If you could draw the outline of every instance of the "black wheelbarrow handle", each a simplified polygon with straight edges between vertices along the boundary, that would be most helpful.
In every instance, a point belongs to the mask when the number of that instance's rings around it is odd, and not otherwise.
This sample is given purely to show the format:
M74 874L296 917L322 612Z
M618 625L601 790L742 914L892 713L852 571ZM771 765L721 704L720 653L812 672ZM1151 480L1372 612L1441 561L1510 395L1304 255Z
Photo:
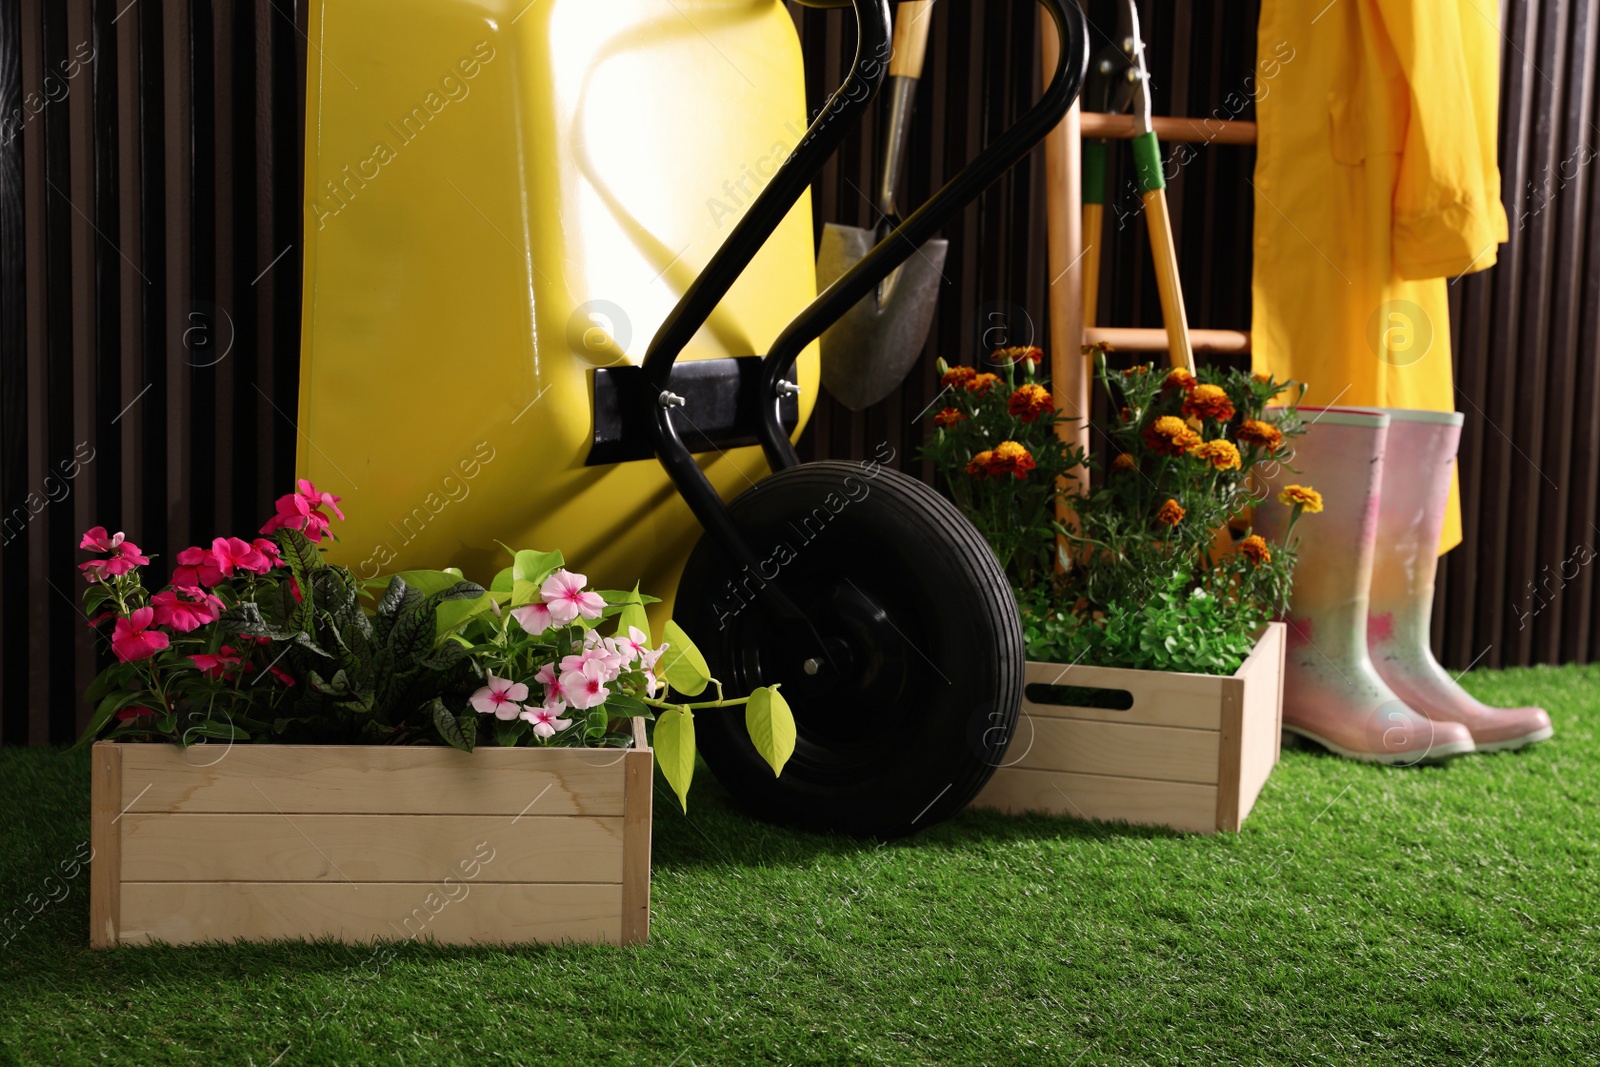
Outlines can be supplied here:
M792 320L775 339L762 365L764 397L758 431L764 452L773 470L795 466L799 459L779 421L779 383L786 379L800 353L912 255L950 219L1036 146L1063 118L1077 97L1086 76L1088 61L1088 24L1081 10L1070 0L1038 0L1050 15L1061 40L1056 69L1040 100L911 215Z
M637 416L647 423L657 458L706 530L743 561L755 565L756 557L672 423L672 406L677 400L667 389L674 362L858 120L885 75L890 51L889 0L800 0L811 7L853 6L857 25L857 48L849 75L662 324L647 349L641 369L646 382ZM1088 63L1088 26L1073 0L1037 0L1050 15L1060 40L1058 64L1040 100L859 262L802 311L775 340L762 365L763 400L758 431L766 457L776 471L799 462L778 419L785 380L800 352L919 248L940 227L1043 139L1069 110L1083 83ZM790 608L780 591L767 587L780 608Z

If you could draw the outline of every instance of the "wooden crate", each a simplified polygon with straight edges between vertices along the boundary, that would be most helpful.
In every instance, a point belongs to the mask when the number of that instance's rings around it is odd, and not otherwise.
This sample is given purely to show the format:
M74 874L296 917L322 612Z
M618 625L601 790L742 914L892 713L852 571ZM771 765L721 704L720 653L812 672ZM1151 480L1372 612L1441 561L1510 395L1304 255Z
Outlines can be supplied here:
M1131 694L1131 706L1124 709L1040 703L1026 698L1005 762L973 803L1012 812L1035 811L1094 819L1161 825L1192 832L1238 831L1278 758L1286 628L1279 622L1267 626L1249 657L1231 677L1028 662L1027 690L1038 695L1035 686L1091 687Z
M469 754L445 747L210 745L182 749L166 744L96 743L92 752L91 944L95 947L133 944L332 937L348 943L410 938L448 944L580 941L641 944L648 937L653 754L646 742L643 720L635 719L633 749L483 748Z

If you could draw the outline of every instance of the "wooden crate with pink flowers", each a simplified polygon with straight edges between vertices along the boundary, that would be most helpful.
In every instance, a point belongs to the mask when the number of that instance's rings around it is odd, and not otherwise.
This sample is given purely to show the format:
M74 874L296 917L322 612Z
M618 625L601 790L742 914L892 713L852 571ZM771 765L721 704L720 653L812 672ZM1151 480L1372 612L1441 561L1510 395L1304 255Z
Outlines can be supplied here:
M1158 825L1200 833L1239 830L1279 757L1285 625L1268 623L1250 655L1231 676L1028 662L1022 713L1005 761L973 804L1013 812L1043 812L1089 819Z
M653 754L640 719L634 719L632 748L482 748L472 754L441 746L196 745L96 743L93 749L92 795L91 942L95 946L330 937L348 943L413 939L448 944L562 942L642 943L648 937Z

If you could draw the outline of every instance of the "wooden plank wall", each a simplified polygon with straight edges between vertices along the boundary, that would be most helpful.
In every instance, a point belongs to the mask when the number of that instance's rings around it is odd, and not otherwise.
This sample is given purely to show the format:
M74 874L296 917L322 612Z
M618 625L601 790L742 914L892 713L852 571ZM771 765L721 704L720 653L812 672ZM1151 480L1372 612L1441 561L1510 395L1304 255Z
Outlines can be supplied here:
M292 476L300 288L299 242L305 0L13 0L0 6L0 548L0 742L65 742L84 718L76 695L96 667L96 651L76 609L75 534L94 522L115 521L167 557L202 533L239 527L265 511ZM1530 0L1507 8L1501 168L1514 236L1496 269L1452 286L1464 440L1467 542L1445 562L1434 638L1449 665L1585 661L1600 654L1592 551L1600 547L1600 322L1600 222L1593 214L1598 0ZM914 473L935 355L968 361L995 342L1045 342L1042 157L1013 171L945 231L952 245L934 334L903 393L860 415L823 400L802 447L807 456L865 456L886 441ZM1031 4L950 0L936 5L925 84L912 134L911 193L919 198L937 186L1031 98L1038 80L1036 14ZM1248 326L1252 150L1210 146L1181 168L1170 189L1191 319L1196 327ZM1250 119L1256 3L1143 3L1158 112ZM1119 152L1108 219L1101 322L1157 326L1153 276ZM816 185L816 220L868 224L876 153L870 120ZM794 11L811 64L807 88L814 104L839 80L851 41L841 12ZM1089 0L1097 24L1111 26L1111 0Z

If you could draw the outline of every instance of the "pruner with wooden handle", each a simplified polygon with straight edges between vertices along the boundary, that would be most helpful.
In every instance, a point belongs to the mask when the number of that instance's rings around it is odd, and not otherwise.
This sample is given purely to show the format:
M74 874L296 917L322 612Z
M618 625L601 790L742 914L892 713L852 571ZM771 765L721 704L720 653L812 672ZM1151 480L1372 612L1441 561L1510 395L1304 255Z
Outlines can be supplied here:
M1135 0L1124 0L1131 31L1122 43L1132 62L1127 75L1133 87L1132 108L1136 131L1132 144L1135 166L1135 182L1144 206L1164 325L1168 336L1171 365L1194 372L1195 364L1178 270L1178 263L1170 215L1165 194L1165 182L1159 142L1152 126L1148 71Z

